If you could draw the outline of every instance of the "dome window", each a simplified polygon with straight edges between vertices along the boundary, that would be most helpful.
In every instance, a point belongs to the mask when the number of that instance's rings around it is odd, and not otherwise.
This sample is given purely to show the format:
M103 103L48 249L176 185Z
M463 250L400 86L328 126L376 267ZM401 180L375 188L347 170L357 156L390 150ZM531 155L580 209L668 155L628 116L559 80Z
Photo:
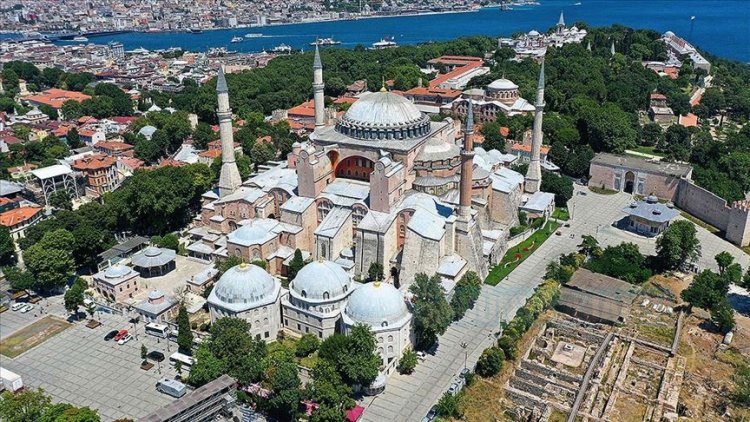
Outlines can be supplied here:
M327 291L326 290L323 294L323 299L327 300L328 299L330 298L329 292Z
M386 327L388 326L388 322L387 321L383 321L381 324L381 327Z
M305 298L307 297L307 292L304 290L301 291L301 296Z

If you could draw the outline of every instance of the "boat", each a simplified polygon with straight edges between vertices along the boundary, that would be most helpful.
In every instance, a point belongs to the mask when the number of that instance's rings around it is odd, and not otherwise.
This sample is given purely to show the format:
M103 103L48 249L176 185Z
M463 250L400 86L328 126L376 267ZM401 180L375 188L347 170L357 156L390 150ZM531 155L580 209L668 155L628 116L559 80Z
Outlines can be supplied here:
M189 31L189 33L195 34L199 34L203 32L203 30L199 28L191 28Z
M583 4L581 2L577 2L573 4L575 5L573 6L579 6Z
M291 53L292 49L291 47L287 45L282 43L271 50L274 53Z
M398 46L396 42L394 41L393 41L392 37L386 37L377 42L373 43L372 46L373 49L378 49L393 48Z
M325 46L336 45L341 44L341 42L333 39L334 38L320 38L322 39L318 39L315 41L310 43L311 47L316 45L321 46Z
M75 38L71 39L75 42L79 42L84 43L89 41L87 37L78 35L80 36L73 37Z
M242 37L236 36L231 39L231 43L240 43L244 41L244 39Z
M245 38L258 38L263 37L263 34L261 33L249 33L245 35Z

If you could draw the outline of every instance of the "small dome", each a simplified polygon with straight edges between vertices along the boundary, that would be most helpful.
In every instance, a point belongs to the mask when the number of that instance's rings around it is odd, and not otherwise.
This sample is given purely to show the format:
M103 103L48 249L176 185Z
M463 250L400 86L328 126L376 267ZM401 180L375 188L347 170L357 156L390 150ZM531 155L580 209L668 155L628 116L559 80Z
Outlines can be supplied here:
M494 81L488 85L488 89L501 90L511 90L518 89L518 85L507 79L503 78Z
M272 302L275 298L278 288L278 281L261 268L255 265L243 263L227 270L221 277L209 295L208 302L216 305L230 308L236 311L244 310Z
M658 199L655 195L651 195L647 197L646 200L647 203L654 204L658 203Z
M538 31L534 30L532 30L528 32L529 37L530 36L534 36L532 37L538 36L540 35Z
M110 279L119 278L123 277L127 275L132 271L129 267L120 264L116 264L109 267L105 272L105 277Z
M429 132L430 126L430 120L428 116L417 109L415 105L405 97L386 91L387 92L368 93L355 102L341 118L337 124L336 129L339 133L359 139L402 139L426 136Z
M153 246L148 246L144 251L144 255L148 257L154 257L158 256L162 253L161 249L158 248Z
M424 145L414 160L426 162L451 160L460 156L460 148L455 144L441 139L437 137L435 137L428 140Z
M387 326L397 323L409 315L403 296L392 284L380 282L371 282L358 287L351 295L344 312L355 323L363 323L368 324L375 328Z
M148 298L150 300L157 300L164 297L164 293L156 288L149 293Z
M349 276L342 267L331 261L314 261L304 266L298 273L291 284L290 289L293 295L306 299L321 300L336 299L345 296L352 288L352 282Z
M139 130L138 134L143 136L149 139L151 138L157 129L156 127L149 125L143 127Z

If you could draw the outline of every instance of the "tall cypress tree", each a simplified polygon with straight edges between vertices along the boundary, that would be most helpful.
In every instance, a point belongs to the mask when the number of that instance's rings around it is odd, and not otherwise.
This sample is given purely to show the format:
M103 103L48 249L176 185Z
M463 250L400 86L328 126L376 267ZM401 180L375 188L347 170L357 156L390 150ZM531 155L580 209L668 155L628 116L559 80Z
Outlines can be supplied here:
M192 354L193 336L190 325L189 317L186 309L184 306L180 306L179 312L177 317L178 331L177 342L180 352L190 355Z

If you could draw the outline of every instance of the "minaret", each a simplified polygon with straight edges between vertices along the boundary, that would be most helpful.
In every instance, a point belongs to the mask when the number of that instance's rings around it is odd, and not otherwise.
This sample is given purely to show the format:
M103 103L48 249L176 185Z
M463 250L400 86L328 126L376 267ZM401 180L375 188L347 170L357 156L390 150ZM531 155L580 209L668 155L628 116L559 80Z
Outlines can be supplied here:
M613 39L611 46L611 48L610 52L612 56L614 56L616 52L615 49L615 43Z
M230 194L240 187L242 180L235 161L234 145L232 123L232 112L229 105L228 89L222 65L219 70L216 87L218 99L218 103L217 116L219 121L222 152L222 166L218 185L220 198Z
M473 119L473 100L468 98L468 104L465 129L464 132L464 143L461 152L461 165L459 209L459 215L463 218L469 219L471 215L471 204L473 176L473 160L474 156L473 143L474 124Z
M558 22L556 26L556 30L558 35L562 34L562 32L565 28L565 24L563 14L563 13L561 10L560 16Z
M540 153L542 142L542 127L544 103L544 87L545 83L544 68L544 60L542 63L537 89L537 95L535 105L535 113L533 125L532 144L531 151L532 155L527 172L525 183L525 191L529 193L536 193L540 188L541 180L542 176L540 162Z
M325 118L324 86L323 77L323 70L318 45L316 42L313 67L313 86L314 100L315 122L315 131L326 125Z
M587 45L587 51L591 52L591 42L589 41Z

